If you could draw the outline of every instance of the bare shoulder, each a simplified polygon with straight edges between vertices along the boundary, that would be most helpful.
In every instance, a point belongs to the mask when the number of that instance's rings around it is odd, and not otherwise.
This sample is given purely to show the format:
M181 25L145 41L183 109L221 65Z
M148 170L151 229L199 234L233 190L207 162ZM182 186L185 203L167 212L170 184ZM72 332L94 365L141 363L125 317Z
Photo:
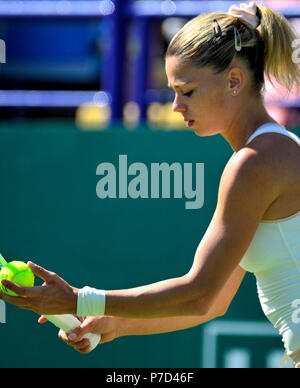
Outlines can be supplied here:
M233 213L249 221L253 218L253 225L258 224L271 204L280 196L280 191L281 187L280 183L276 178L276 162L273 158L269 157L269 153L255 148L245 147L231 157L224 169L220 182L218 196L217 214L222 215L223 222L224 220L232 222Z
M300 186L300 147L295 141L284 135L276 133L269 133L257 137L248 145L236 153L232 157L228 162L224 170L224 176L229 177L232 171L238 172L238 178L247 177L250 179L257 179L258 183L262 181L266 184L270 183L270 187L273 187L281 193L286 185L294 184L298 181Z
M275 155L268 150L260 149L265 147L254 147L256 148L245 147L232 156L226 165L221 178L220 184L220 188L224 188L228 187L240 189L244 186L247 191L252 187L259 192L261 187L271 191L275 194L280 191L278 181L276 178L276 173L278 165L278 162Z
M300 148L297 143L286 135L275 133L268 133L257 137L245 148L255 150L261 158L264 164L270 168L270 173L274 172L277 181L280 180L283 184L290 178L294 181L298 179L300 185L300 171L299 167L300 159Z

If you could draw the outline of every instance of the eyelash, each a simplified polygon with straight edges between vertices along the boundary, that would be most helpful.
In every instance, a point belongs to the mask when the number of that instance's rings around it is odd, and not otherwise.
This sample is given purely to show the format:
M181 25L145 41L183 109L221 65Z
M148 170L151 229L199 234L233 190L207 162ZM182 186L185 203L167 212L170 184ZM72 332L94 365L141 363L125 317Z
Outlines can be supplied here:
M188 92L183 94L183 96L188 97L189 97L193 94L193 90Z

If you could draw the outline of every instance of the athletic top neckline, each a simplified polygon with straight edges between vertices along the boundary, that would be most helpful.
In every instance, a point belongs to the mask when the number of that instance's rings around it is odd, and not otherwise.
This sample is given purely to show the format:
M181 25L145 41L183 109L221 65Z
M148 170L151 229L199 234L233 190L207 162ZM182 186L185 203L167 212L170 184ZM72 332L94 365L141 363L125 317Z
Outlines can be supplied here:
M277 123L270 122L262 125L256 129L248 139L246 142L245 146L249 144L253 139L262 134L269 133L276 133L288 136L289 137L293 140L300 146L300 142L298 137L296 135L289 131L284 127ZM268 127L273 127L270 131Z

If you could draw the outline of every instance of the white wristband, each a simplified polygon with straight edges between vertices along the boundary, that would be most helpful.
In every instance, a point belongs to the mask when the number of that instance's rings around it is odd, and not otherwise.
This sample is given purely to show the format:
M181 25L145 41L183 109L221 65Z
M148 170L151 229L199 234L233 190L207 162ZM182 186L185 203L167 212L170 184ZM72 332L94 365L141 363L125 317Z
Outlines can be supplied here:
M105 315L105 290L100 290L86 286L79 290L77 300L77 316L83 317L84 316L101 316Z

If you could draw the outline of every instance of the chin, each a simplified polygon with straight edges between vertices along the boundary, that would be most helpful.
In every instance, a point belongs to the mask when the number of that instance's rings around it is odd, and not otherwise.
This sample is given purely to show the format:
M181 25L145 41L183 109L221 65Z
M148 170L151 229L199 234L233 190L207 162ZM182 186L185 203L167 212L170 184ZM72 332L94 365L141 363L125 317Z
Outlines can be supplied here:
M197 136L202 137L204 136L203 133L200 132L200 130L194 129L194 132Z
M208 136L207 130L206 132L204 129L198 128L193 128L194 132L196 135L201 137Z
M220 130L216 130L200 128L192 128L194 129L194 133L198 136L203 137L213 136L220 133Z

